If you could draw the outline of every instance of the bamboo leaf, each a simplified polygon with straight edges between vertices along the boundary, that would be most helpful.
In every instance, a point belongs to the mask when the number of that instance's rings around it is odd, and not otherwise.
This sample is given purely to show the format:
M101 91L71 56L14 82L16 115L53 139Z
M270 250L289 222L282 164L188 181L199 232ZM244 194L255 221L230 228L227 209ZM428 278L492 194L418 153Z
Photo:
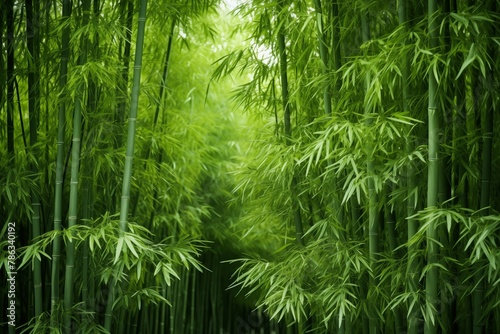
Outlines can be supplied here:
M456 80L460 77L461 73L475 60L477 56L476 54L475 47L475 43L472 43L470 48L469 51L468 55L466 59L462 65L455 79Z

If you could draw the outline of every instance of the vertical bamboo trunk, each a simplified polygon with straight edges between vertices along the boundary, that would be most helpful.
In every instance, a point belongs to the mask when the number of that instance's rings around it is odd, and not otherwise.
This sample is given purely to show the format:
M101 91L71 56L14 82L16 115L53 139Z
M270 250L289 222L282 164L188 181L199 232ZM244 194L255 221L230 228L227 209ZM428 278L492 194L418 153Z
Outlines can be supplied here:
M494 71L493 69L488 72L484 82L485 89L483 89L482 96L474 98L483 100L482 123L482 139L483 145L482 149L481 166L480 208L482 216L486 216L490 214L491 189L492 163L493 140L494 132L494 100L496 92L494 89ZM486 273L482 270L476 270L474 281L476 286L472 296L473 302L473 334L481 334L484 332L484 315L485 281ZM494 60L498 53L492 45L488 45L488 53ZM495 12L495 1L487 1L487 8L491 13ZM494 32L498 32L498 28L496 28Z
M13 116L14 112L14 59L15 49L14 26L14 0L7 0L6 5L6 32L7 36L6 40L7 58L6 80L7 84L7 118L6 122L7 126L7 150L10 159L14 157L14 120Z
M413 295L415 299L418 292L419 279L418 274L418 264L416 259L417 253L417 249L413 244L408 247L408 251L407 274L408 272L407 288ZM412 163L410 162L407 167L406 173L408 194L407 201L407 206L406 213L407 217L414 217L416 206L416 198L414 192L416 184L414 168ZM402 92L403 98L402 103L403 111L409 111L408 103L409 97L409 64L408 57L405 52L402 61ZM417 334L419 331L419 308L409 300L408 305L409 311L407 314L407 326L408 334ZM408 33L408 0L398 0L398 11L399 23L406 26L405 33ZM409 242L418 231L418 221L414 218L408 218L407 238ZM413 143L410 135L406 142L406 150L409 154L413 149Z
M397 245L397 228L395 212L391 206L388 202L387 194L390 194L392 191L392 186L388 185L386 188L386 193L384 197L383 202L385 206L385 218L387 229L387 233L389 244L389 249L392 261L398 261L400 257L398 256ZM402 319L403 315L399 307L393 310L395 332L400 333L404 331L404 327ZM400 288L393 282L397 281L397 272L392 273L393 283L391 283L391 291L394 293L399 293Z
M122 188L121 204L120 211L120 229L122 236L127 230L130 197L130 192L132 176L132 169L134 149L137 116L138 112L138 104L140 85L140 80L142 65L142 53L144 41L146 14L147 4L147 0L141 0L140 3L138 23L138 28L135 53L134 68L131 102L128 123L127 143ZM115 280L112 280L109 288L111 292L108 299L104 326L107 331L111 332L112 318L112 309L114 301L114 288Z
M39 4L35 1L35 9L32 0L26 0L25 4L26 12L26 21L27 47L30 60L28 63L28 104L29 116L30 138L30 149L34 157L38 157L38 151L35 146L37 144L38 132L39 102L39 77L38 72L39 60L39 49L37 45L38 23ZM42 294L41 261L38 259L34 259L34 293L35 317L40 316L43 309ZM34 240L39 237L41 233L40 208L39 189L34 189L31 191L32 211L32 236ZM30 162L30 169L36 181L38 171L35 162ZM35 181L34 184L40 184Z
M162 74L162 81L160 85L159 91L158 102L156 106L153 121L153 131L155 130L157 125L163 99L164 93L167 83L170 60L173 42L173 38L175 29L177 22L177 18L173 18L170 29L169 37L166 50L165 55ZM132 215L135 215L138 205L139 199L141 195L141 187L138 191L134 198L132 205ZM144 169L146 168L147 164L151 154L151 149L148 145L145 156ZM152 226L156 211L156 202L154 202L153 209L150 214L150 226ZM159 169L162 162L163 157L162 155L163 151L161 151L157 160L157 165ZM153 198L157 198L158 189L156 187L154 190ZM165 125L166 117L162 117L162 124Z
M68 228L74 227L78 222L78 191L80 168L80 159L82 135L82 101L84 97L85 89L83 82L78 85L74 102L73 127L71 159L71 175L68 220ZM71 326L72 320L72 316L70 310L73 306L74 293L75 263L75 241L68 239L66 245L66 262L65 275L64 298L64 323L65 333L69 334L72 330ZM83 36L82 43L82 52L78 61L79 65L85 64L87 60L88 44L88 36ZM85 26L88 22L91 5L90 0L86 0L82 2L83 18L82 25Z
M375 187L373 157L373 144L371 140L368 140L366 144L368 185L368 230L369 238L368 242L369 246L369 262L371 270L370 282L370 286L369 290L373 288L377 285L376 272L376 266L379 250L379 216L377 198L378 196ZM362 36L363 42L367 42L371 39L369 22L368 17L368 13L362 13L361 19L362 27ZM370 334L376 334L378 331L378 322L375 315L376 313L374 309L370 305L369 322L369 330ZM365 124L370 127L373 123L373 119L370 115L370 110L366 105L365 110ZM368 92L371 82L371 76L368 71L365 78L365 91Z
M328 52L325 35L324 29L322 7L321 0L315 0L314 2L316 14L316 22L320 55L322 66L322 73L325 78L325 83L323 89L324 106L325 112L329 116L332 112L331 97L329 81L326 78L329 72L328 69Z
M123 66L121 73L121 77L118 81L117 104L117 108L115 116L115 120L119 125L123 124L127 98L127 87L129 79L129 70L131 47L131 38L134 8L134 0L120 0L122 26L126 26L124 31L125 39L121 42L124 43L122 58ZM121 131L117 133L115 147L117 148L122 146L122 135Z
M54 231L61 231L62 215L63 182L64 164L64 157L65 151L64 147L65 131L65 102L67 79L67 73L69 53L69 47L70 31L69 24L66 24L62 32L61 43L61 54L59 84L60 96L59 100L58 121L57 144L56 170L55 185L54 216ZM61 239L59 235L56 235L53 242L52 256L51 293L51 327L55 328L57 325L57 315L60 296L59 280ZM62 5L62 20L65 24L69 19L71 12L71 0L64 0Z
M134 150L136 125L138 110L138 104L140 85L140 78L142 66L142 54L144 39L147 0L141 0L140 4L138 24L138 29L135 54L133 82L130 111L129 115L128 124L127 142L123 180L120 215L120 231L127 231L128 216L130 199L130 190L132 175L132 167Z
M336 73L340 68L342 64L341 54L340 33L340 25L339 6L337 0L332 0L332 27L333 31L332 36L332 46L333 72ZM333 86L335 95L338 94L339 88L339 75L334 74L334 84Z
M83 308L87 311L93 312L91 297L93 296L92 285L87 283L94 278L89 275L90 265L90 256L89 241L85 240L82 245L82 282L84 282L82 288L82 296ZM88 225L88 221L92 215L93 204L92 195L92 178L93 164L86 164L83 169L82 176L83 199L82 204L82 224ZM94 79L90 78L88 86L87 103L87 114L95 114L97 110L98 96L98 89ZM98 35L96 32L93 37L91 52L94 59L99 59L99 40ZM92 20L98 21L100 16L100 0L93 0ZM93 149L94 141L92 136L87 136L88 138L85 142L85 149L88 153ZM95 124L92 121L93 117L89 117L86 126L89 133ZM87 315L82 315L83 321Z
M5 96L4 96L6 84L5 79L6 79L5 74L4 51L4 43L0 43L0 56L1 54L0 61L0 110L3 110L4 104L4 100ZM5 11L5 2L0 5L0 36L3 40L5 38L4 33L4 24L6 20Z
M337 0L333 0L331 3L331 16L330 27L332 31L331 34L331 48L332 52L331 60L329 60L329 66L332 66L331 72L333 72L333 102L335 103L334 108L339 99L339 93L340 75L337 73L342 65L341 53L340 26L339 4ZM342 218L342 211L339 210L338 220L343 225L342 221L346 221L346 231L344 234L344 240L347 241L351 232L353 237L356 230L359 217L359 205L353 196L350 201L351 220ZM350 315L344 315L344 316L338 329L339 334L348 333L350 332L352 325ZM335 199L334 208L340 207L339 199ZM336 188L338 182L335 178L334 183Z
M439 118L437 108L437 83L433 72L429 70L428 81L429 86L428 91L428 162L427 207L432 207L436 206L438 202L439 180L439 140L438 136L439 126ZM430 334L437 333L437 319L429 316L435 313L438 297L438 272L435 266L429 268L426 275L426 308L428 316L425 323L425 333ZM428 18L429 40L429 46L434 53L438 43L437 16L437 5L435 0L428 0ZM427 230L427 264L431 266L437 263L438 251L438 246L436 242L438 236L435 222L433 220Z
M291 144L292 131L291 124L291 110L289 100L288 78L287 65L287 57L285 35L283 23L281 20L281 15L283 15L284 5L284 1L280 0L277 4L277 11L278 9L277 17L279 29L277 37L279 57L280 74L282 93L282 104L284 112L284 124L285 140L288 146ZM298 203L296 187L297 189L297 178L293 174L291 184L291 195L293 216L296 236L296 240L300 245L304 245L302 220Z
M90 286L89 281L94 278L90 277L89 279L89 248L88 241L85 241L83 246L82 257L82 280L83 284L82 289L82 296L83 306L84 310L89 311L94 311L90 308L89 297L89 288ZM83 179L83 199L82 218L83 224L87 224L87 220L90 219L90 209L91 197L90 193L91 183L91 177L85 171ZM82 315L83 321L86 315Z

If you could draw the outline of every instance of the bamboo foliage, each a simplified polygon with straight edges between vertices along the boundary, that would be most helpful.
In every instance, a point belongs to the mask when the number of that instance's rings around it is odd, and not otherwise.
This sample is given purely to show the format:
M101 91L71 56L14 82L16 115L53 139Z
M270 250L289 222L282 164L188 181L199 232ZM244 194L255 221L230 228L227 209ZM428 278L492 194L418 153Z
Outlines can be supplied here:
M307 249L318 252L319 244L348 231L347 239L369 244L369 253L363 255L366 267L344 274L344 282L352 284L349 292L358 297L365 294L364 285L371 291L364 300L339 304L326 297L341 291L343 284L299 269L287 278L297 283L281 291L268 282L285 281L286 269L278 269L297 258L307 258L309 253L294 253L287 245L289 230L281 229L282 243L277 235L275 248L267 244L268 254L242 260L234 285L245 291L264 291L259 300L272 316L285 318L287 313L297 320L307 318L307 312L297 304L312 306L309 314L322 319L316 327L328 332L333 316L340 320L347 314L355 328L349 327L349 331L400 331L406 324L408 332L417 333L424 320L426 332L468 330L461 324L472 323L473 314L486 322L484 308L473 307L470 316L460 302L480 293L481 289L463 289L465 276L458 280L452 278L460 269L454 265L468 262L461 254L470 247L465 240L475 234L466 229L462 230L462 239L454 232L456 227L472 212L456 207L450 207L445 182L456 166L464 167L458 151L450 150L449 143L457 144L467 139L450 135L451 124L438 125L440 119L447 119L449 106L459 103L458 97L442 96L443 87L452 87L457 77L468 75L465 69L472 66L484 76L488 63L484 45L493 45L491 39L476 50L477 44L467 37L490 31L481 24L494 21L485 7L468 7L462 2L452 3L448 15L439 14L439 7L430 0L428 8L417 5L410 8L405 1L399 1L397 7L391 7L381 2L331 3L332 13L326 22L319 21L321 2L312 1L308 10L300 0L288 5L286 14L295 18L294 24L287 25L289 67L297 69L288 79L289 99L299 111L293 136L301 141L294 151L295 166L307 176L301 188L312 195L312 203L300 206L310 223ZM248 206L248 212L240 221L246 238L259 239L262 232L285 217L279 214L285 204L279 190L284 179L274 171L290 170L288 163L268 158L267 154L283 154L259 133L253 157L248 160L249 170L243 171L235 189L241 192L241 204ZM268 110L270 118L277 110L267 99L274 88L273 62L264 69L261 59L234 54L220 65L220 73L235 71L239 65L230 62L241 57L240 65L256 74L235 94L248 109ZM239 8L238 14L252 16L254 42L268 46L268 7L255 0L251 6ZM340 81L339 90L333 90L332 119L312 118L308 111L323 109L324 75ZM336 66L330 76L326 70L321 48L322 32L330 32L332 62L339 60L338 49L346 53L346 64ZM455 195L463 191L464 182L476 187L473 180L479 175L479 161L472 152L461 180L451 190ZM478 134L478 124L468 108L467 136L473 152L481 151L469 140ZM328 214L329 199L340 194L336 217ZM405 267L393 254L406 246ZM448 22L456 35L440 37ZM350 228L345 228L338 217L351 217ZM338 21L343 29L340 38L334 38ZM381 208L386 211L385 223L378 222ZM477 281L486 278L475 265ZM477 108L475 114L480 116L481 107L469 100L468 104ZM360 15L363 19L362 29L353 23ZM321 272L319 260L310 261L315 264L315 272ZM282 294L287 302L278 302L273 298ZM369 328L360 320L366 317L371 319ZM400 321L398 315L407 314L407 323ZM332 248L332 256L339 256L339 248ZM260 221L261 231L249 221ZM374 314L368 305L376 305L378 312ZM359 122L364 112L369 122ZM325 317L319 310L332 310ZM366 280L368 270L375 279ZM476 85L469 80L466 90ZM339 332L346 331L339 320ZM451 70L453 62L457 64L457 71ZM428 115L420 112L427 105ZM360 225L360 214L367 223ZM261 127L269 125L263 117ZM363 14L370 11L370 21ZM375 193L385 204L374 198ZM428 265L421 265L425 257Z

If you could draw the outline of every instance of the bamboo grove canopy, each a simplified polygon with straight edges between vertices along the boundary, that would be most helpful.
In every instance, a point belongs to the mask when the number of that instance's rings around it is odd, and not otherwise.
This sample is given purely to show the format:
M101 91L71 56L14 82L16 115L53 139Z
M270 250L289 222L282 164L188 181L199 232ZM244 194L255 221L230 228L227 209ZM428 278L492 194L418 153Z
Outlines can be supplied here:
M1 271L0 332L5 333L371 333L500 333L500 160L499 101L500 1L490 0L349 0L79 0L5 0L0 3L0 163Z

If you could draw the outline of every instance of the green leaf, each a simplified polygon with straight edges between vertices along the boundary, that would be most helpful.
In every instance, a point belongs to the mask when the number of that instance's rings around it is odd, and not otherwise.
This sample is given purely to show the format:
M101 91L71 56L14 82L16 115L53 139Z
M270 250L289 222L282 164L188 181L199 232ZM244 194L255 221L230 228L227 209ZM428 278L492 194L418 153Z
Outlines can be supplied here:
M475 45L473 42L470 47L468 55L466 59L462 65L455 79L456 80L460 77L461 73L475 60L477 56L476 53L475 49Z

